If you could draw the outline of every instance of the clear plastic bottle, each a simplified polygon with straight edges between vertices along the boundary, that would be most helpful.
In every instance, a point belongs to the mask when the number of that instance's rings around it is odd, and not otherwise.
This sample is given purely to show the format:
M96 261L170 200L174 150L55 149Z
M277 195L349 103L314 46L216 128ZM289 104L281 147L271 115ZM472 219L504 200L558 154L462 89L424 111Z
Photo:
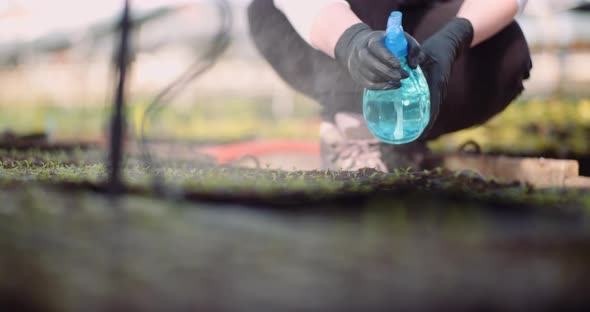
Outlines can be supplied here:
M370 131L380 140L389 144L402 144L409 143L419 138L427 126L430 120L430 91L422 70L418 67L413 70L407 65L406 58L408 53L406 40L402 26L402 13L397 11L389 16L385 41L385 46L401 61L403 69L410 73L409 77L401 81L402 87L395 90L365 90L363 100L363 113Z

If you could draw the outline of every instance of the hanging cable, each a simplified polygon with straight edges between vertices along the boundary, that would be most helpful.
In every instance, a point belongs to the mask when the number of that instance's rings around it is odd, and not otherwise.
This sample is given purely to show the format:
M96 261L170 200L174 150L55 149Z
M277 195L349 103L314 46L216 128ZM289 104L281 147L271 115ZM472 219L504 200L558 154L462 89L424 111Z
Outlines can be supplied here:
M157 162L151 155L148 144L148 139L146 135L146 125L154 116L156 112L170 102L177 96L192 82L212 67L228 47L231 41L231 32L233 21L231 7L227 0L214 0L213 2L219 15L220 23L218 30L211 40L208 47L187 70L155 96L155 97L145 110L141 123L140 130L139 144L144 164L148 168L153 168L157 167ZM154 176L154 182L156 189L163 189L163 182L159 176Z

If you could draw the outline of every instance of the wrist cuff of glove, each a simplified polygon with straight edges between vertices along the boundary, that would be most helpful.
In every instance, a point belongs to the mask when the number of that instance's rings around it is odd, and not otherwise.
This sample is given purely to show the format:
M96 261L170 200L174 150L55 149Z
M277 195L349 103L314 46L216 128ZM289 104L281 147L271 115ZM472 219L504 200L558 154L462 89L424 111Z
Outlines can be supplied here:
M363 23L358 23L348 28L341 36L338 40L335 47L334 53L336 61L342 64L343 63L345 64L349 58L349 54L352 50L350 46L353 43L354 39L357 35L372 31L370 27Z
M474 35L474 29L472 24L467 18L456 17L451 20L444 26L442 31L447 31L460 45L464 49L470 47L473 41Z

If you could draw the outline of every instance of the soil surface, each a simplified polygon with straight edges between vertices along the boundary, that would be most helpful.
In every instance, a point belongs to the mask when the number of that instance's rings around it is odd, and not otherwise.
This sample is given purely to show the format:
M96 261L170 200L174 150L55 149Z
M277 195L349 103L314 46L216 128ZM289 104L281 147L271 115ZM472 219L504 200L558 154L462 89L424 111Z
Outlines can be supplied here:
M354 171L290 171L213 166L209 161L177 162L172 167L144 168L138 159L129 159L125 171L129 186L114 197L100 180L105 174L98 157L88 151L52 152L1 152L0 192L0 311L265 311L269 310L350 311L438 310L463 311L521 311L584 310L590 308L587 292L590 286L590 192L559 189L538 190L518 182L494 180L469 172L399 170L389 174L370 169ZM86 180L87 164L99 164L94 168L98 181ZM153 184L155 175L165 184Z

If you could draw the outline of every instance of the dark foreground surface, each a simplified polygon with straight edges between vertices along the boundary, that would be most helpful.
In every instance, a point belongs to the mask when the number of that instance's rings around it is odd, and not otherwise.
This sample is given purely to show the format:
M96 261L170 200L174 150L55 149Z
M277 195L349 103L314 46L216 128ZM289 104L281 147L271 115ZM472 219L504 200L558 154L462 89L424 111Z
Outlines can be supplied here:
M204 160L173 163L172 167L146 168L139 161L129 158L124 174L128 187L120 197L110 197L99 183L106 179L106 166L92 150L75 149L66 151L0 150L0 311L495 311L590 310L590 190L547 189L541 190L516 182L497 180L470 172L453 172L438 168L432 171L397 170L388 174L369 169L354 171L286 171L216 167ZM167 188L152 188L155 175Z
M590 217L586 208L564 206L557 208L502 205L410 194L391 196L380 194L354 202L290 207L260 208L223 204L203 204L156 199L152 197L125 196L116 200L95 192L29 185L25 187L4 186L0 194L0 311L399 311L418 310L451 311L538 311L583 309L590 307Z

